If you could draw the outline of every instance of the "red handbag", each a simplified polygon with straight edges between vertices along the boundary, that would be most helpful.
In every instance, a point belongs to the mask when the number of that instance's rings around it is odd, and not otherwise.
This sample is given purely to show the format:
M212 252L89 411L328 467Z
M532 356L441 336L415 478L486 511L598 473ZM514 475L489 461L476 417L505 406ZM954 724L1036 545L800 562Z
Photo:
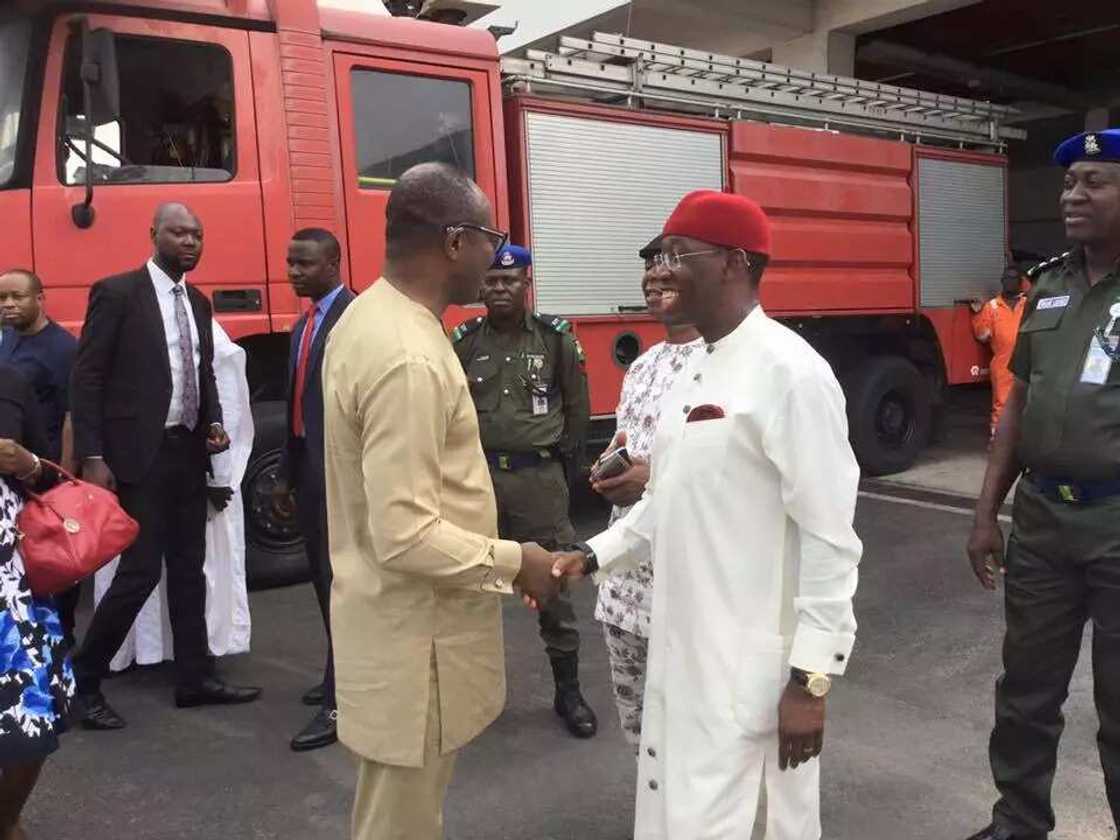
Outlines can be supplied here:
M56 465L44 460L42 465L55 469L64 480L43 493L26 492L28 497L18 517L17 528L20 533L19 549L32 594L42 597L51 596L76 584L108 563L134 542L139 532L139 524L125 512L112 492L91 483L80 481Z

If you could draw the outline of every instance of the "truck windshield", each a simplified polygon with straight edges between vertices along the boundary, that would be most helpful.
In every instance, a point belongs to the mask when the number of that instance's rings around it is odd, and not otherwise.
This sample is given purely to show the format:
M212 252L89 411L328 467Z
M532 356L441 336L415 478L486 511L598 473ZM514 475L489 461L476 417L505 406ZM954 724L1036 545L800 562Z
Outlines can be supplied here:
M17 145L31 36L31 27L28 21L17 20L0 24L0 189L8 184L14 174Z

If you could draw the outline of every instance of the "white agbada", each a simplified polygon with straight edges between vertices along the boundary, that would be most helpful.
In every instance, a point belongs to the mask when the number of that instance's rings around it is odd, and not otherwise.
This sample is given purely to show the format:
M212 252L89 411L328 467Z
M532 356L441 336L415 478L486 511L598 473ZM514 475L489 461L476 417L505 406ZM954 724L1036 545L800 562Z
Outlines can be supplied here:
M844 398L830 367L803 339L756 308L731 334L694 354L665 400L652 453L652 474L645 496L626 516L589 542L601 565L598 578L633 566L652 551L654 566L653 612L639 764L635 840L750 840L762 783L767 794L767 840L817 840L821 835L819 808L819 760L783 772L778 770L778 706L792 665L813 672L843 673L857 629L852 607L862 546L853 529L859 471L848 441ZM698 406L715 406L724 413L723 418L685 422Z
M220 325L214 320L214 369L224 426L231 441L230 449L211 458L214 474L207 479L210 486L233 487L234 494L225 510L219 513L210 507L206 529L206 555L204 569L207 587L206 615L210 653L216 656L248 652L250 643L251 626L245 575L245 544L243 504L240 489L252 450L254 431L246 369L246 352L231 340ZM164 576L141 610L130 632L109 665L113 671L125 670L133 661L144 666L174 658ZM100 601L115 575L118 561L114 560L95 574L95 602Z

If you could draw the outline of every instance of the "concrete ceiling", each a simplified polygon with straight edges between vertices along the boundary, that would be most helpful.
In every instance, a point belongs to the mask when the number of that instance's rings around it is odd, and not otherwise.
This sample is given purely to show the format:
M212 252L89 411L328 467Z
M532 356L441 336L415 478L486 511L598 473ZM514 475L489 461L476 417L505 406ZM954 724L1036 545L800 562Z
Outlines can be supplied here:
M586 2L579 4L592 13L597 7L604 10L597 14L575 15L561 30L566 36L585 37L596 31L627 33L637 38L716 52L745 55L780 41L789 40L813 30L815 9L814 0L653 0L637 0L633 2ZM517 52L527 47L553 48L557 32L540 25L541 13L527 11L529 1L537 4L540 0L515 0L503 4L503 9L481 20L478 25L519 22L526 30L504 38L500 42L503 52Z

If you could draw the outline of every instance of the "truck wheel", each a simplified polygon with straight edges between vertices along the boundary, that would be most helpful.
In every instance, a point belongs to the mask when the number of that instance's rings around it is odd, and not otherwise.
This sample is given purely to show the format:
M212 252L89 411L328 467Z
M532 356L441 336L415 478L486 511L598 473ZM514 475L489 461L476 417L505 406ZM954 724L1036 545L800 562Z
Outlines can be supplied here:
M272 512L271 495L276 483L281 451L286 433L286 402L261 402L253 405L255 432L254 446L242 485L245 520L247 583L252 590L309 581L310 573L303 547L303 542L295 522L278 518Z
M904 358L892 356L870 357L847 377L845 385L851 442L857 458L865 474L876 476L900 472L910 467L929 441L932 422L931 401L928 382L914 365Z

